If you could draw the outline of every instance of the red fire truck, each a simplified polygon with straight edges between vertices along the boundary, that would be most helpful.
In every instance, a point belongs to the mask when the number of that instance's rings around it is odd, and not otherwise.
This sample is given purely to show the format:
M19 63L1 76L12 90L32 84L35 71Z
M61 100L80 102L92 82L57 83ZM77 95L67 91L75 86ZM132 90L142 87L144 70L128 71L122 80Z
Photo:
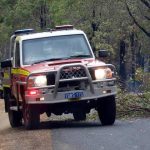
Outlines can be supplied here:
M89 43L87 37L83 31L75 29L70 25L65 26L57 26L55 29L44 32L37 33L31 29L18 30L11 36L10 43L9 59L5 60L1 62L2 74L2 82L4 95L5 109L8 114L11 127L18 127L23 123L26 129L35 129L39 127L40 119L40 114L46 113L49 118L52 113L56 115L60 115L64 113L72 113L75 120L86 120L86 115L93 108L97 110L102 125L112 125L115 121L116 111L115 94L116 96L115 75L115 67L111 64L107 64L99 60L107 55L107 51L98 51L98 60L96 59Z

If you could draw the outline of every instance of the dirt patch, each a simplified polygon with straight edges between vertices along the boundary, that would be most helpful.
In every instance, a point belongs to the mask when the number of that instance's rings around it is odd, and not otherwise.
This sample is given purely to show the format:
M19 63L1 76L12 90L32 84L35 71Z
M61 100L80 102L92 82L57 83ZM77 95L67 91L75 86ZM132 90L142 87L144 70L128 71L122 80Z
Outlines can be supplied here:
M2 99L0 99L0 114L4 112L4 100Z
M4 112L4 104L3 100L0 99L0 150L37 150L35 149L42 150L52 150L51 134L51 130L48 127L37 130L28 131L22 126L18 128L11 128L8 120L8 116L7 113ZM43 116L44 117L40 117L44 120L47 118Z
M51 150L51 140L50 131L44 130L26 131L23 127L18 129L13 129L9 127L1 132L0 139L0 150L37 150L35 149L42 150Z

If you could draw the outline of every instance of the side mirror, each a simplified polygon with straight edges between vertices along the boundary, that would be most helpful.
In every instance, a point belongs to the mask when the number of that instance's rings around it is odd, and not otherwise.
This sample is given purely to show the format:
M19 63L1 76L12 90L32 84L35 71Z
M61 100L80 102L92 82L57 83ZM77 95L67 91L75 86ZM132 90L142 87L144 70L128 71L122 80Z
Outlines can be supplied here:
M7 59L1 62L1 68L12 67L12 63L11 59Z
M108 51L106 50L99 50L98 53L98 57L101 58L108 57Z

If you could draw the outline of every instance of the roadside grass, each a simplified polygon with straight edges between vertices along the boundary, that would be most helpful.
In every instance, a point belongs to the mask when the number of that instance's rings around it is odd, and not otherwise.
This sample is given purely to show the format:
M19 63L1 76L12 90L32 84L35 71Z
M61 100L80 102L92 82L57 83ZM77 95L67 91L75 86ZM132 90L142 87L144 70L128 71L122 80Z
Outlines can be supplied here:
M122 119L132 118L143 117L150 117L150 92L140 93L127 93L122 91L118 93L116 101L117 109L117 118Z
M124 91L119 91L116 97L116 112L117 110L116 118L119 119L123 120L127 119L140 118L150 117L150 92L141 93L139 94L123 92ZM87 116L87 120L92 120L90 121L98 120L98 116L97 111L93 110Z

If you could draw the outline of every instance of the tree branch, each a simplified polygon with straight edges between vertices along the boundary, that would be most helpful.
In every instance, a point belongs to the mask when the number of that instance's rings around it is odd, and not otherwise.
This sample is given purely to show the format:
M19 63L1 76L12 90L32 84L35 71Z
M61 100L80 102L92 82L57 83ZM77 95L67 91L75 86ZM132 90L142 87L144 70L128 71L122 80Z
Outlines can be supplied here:
M134 23L138 26L140 30L142 30L146 35L146 36L150 37L150 32L149 32L140 25L135 18L131 12L128 5L126 1L125 0L126 8L127 10Z
M150 2L149 2L146 0L141 0L141 1L144 5L150 9Z
M147 19L149 21L150 21L150 17L146 16L144 16L146 20Z

